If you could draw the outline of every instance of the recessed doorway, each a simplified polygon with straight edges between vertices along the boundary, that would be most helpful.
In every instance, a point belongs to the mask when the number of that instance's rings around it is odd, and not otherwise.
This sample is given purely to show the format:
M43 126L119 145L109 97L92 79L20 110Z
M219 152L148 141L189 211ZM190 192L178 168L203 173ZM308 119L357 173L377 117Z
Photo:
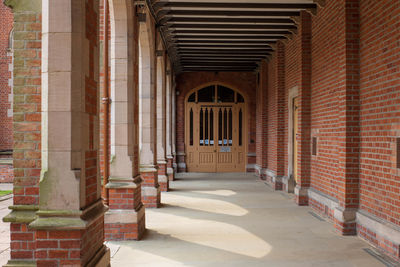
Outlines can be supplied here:
M246 108L244 96L236 90L220 84L212 84L191 91L186 98L186 106L185 111L186 117L185 142L187 159L186 157L187 170L190 172L245 172L246 160L247 133L246 132Z

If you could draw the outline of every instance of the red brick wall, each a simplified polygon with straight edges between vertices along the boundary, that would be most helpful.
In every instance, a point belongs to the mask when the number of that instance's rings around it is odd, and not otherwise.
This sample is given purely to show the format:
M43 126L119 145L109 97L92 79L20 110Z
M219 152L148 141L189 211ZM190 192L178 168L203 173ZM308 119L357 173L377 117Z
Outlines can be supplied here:
M277 50L273 58L269 63L268 80L268 134L267 141L268 139L267 160L267 168L275 173L275 174L280 176L284 174L285 164L284 160L285 158L285 152L287 149L287 143L285 139L286 134L285 132L286 126L285 119L287 111L287 104L285 100L285 71L284 67L285 57L284 44L278 41Z
M2 1L0 3L0 16L1 20L0 35L0 150L11 150L13 141L12 134L12 117L8 117L8 110L12 108L9 99L10 94L12 93L12 89L9 85L9 79L11 79L12 73L9 68L10 64L12 64L12 58L10 55L10 50L9 43L10 33L13 27L13 15L10 9L4 5Z
M360 117L361 134L360 157L360 208L388 221L400 226L400 171L395 165L396 153L395 147L396 138L400 137L400 22L399 18L400 10L400 3L395 0L383 0L381 1L360 1L360 100L361 104Z
M259 73L257 90L256 95L257 95L256 104L256 163L259 168L267 168L268 143L268 107L267 103L268 99L268 64L262 61ZM264 179L266 177L260 177Z
M179 91L179 96L177 96L176 109L176 138L177 152L184 152L184 119L184 99L189 91L204 84L212 82L221 82L231 86L233 88L237 88L247 96L248 102L248 133L249 131L248 140L248 153L255 153L256 127L255 112L256 82L256 74L249 72L234 73L230 72L222 72L217 74L213 72L192 72L188 73L179 74L176 81L177 86L175 90ZM248 157L248 163L253 165L253 157Z
M311 118L312 137L316 137L318 143L316 156L312 156L311 171L311 186L320 191L333 197L337 198L338 188L337 180L339 163L338 155L339 151L338 142L338 128L340 123L337 114L339 103L337 92L337 87L343 84L343 72L340 60L344 57L343 51L344 43L344 9L343 0L339 1L328 1L324 8L318 10L318 16L313 17L312 22L312 73Z
M314 17L302 11L298 34L285 43L284 50L285 61L283 65L285 69L283 76L285 84L284 102L279 102L279 79L280 55L279 46L269 63L268 84L268 169L279 172L279 166L284 166L283 172L287 174L287 153L285 149L279 151L279 131L284 131L286 141L288 129L282 126L278 132L279 121L284 121L287 126L287 91L297 85L300 99L299 122L301 141L299 149L299 175L301 187L311 187L337 200L341 208L358 208L395 225L400 226L400 171L397 165L396 139L400 137L400 45L399 21L400 5L397 1L386 0L382 1L328 0L324 8L318 8L318 14ZM360 224L357 228L359 235L385 250L393 256L399 258L399 246L365 226ZM344 234L354 233L355 223L350 221L342 223L333 218L333 211L312 198L310 205L335 220L335 226ZM317 155L311 156L310 137L317 137ZM284 108L283 115L279 110L279 106Z
M101 68L100 69L100 87L99 91L101 95L101 98L103 98L104 76L103 62L104 44L104 11L103 7L104 1L100 1L100 5L99 9L100 15L100 22L99 29L100 27L99 36L100 42L102 49L101 48L100 64ZM105 134L104 117L105 117L103 103L100 106L100 116L99 114L100 122L100 169L101 177L104 177L104 164L103 147ZM110 17L109 15L108 36L109 42L111 38L111 32ZM109 90L110 88L111 79L111 68L109 65L108 81ZM110 135L111 137L111 129L109 126L108 130L109 134L109 142L108 140L109 148L109 152L111 148ZM111 118L111 114L109 112L109 122ZM110 96L110 90L109 91L109 97Z
M13 181L14 174L13 173L13 166L11 165L0 165L0 183L12 183Z

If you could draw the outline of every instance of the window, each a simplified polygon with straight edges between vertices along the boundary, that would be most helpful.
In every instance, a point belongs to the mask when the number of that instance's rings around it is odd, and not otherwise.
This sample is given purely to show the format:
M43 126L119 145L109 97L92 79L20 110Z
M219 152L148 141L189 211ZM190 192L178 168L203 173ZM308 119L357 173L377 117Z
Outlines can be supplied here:
M239 93L237 93L237 103L244 103L244 99L242 95Z
M234 100L235 92L232 90L226 87L218 85L218 103L233 102L234 102Z
M193 111L191 108L190 113L190 146L193 146Z
M188 99L188 102L195 102L196 100L196 93L194 93L190 95Z
M315 156L317 155L317 137L312 137L312 155Z
M213 85L211 86L209 86L198 91L198 102L215 102L215 86Z

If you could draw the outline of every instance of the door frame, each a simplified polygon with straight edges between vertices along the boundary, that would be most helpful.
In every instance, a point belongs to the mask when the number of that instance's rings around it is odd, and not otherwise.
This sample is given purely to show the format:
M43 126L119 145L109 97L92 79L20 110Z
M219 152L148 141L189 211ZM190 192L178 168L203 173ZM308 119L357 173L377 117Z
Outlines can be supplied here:
M185 163L188 167L188 159L187 157L188 153L187 149L189 138L189 119L187 115L188 109L188 99L191 94L201 89L212 85L216 86L220 85L231 89L236 92L240 93L244 99L244 105L245 109L243 113L243 134L244 156L244 160L245 162L243 172L247 172L246 171L248 160L248 148L249 144L248 140L249 134L248 135L250 125L248 120L249 110L249 98L246 92L244 92L236 87L228 83L217 81L208 82L194 88L190 90L185 94L184 101L184 109L183 113L184 117L184 141L185 153L186 157L185 158ZM210 104L210 102L206 102L203 104ZM196 102L197 105L201 103ZM213 103L217 105L219 103ZM230 104L229 102L224 104Z
M288 176L286 181L282 181L287 184L286 188L288 192L294 193L294 188L296 185L294 178L294 135L293 137L294 129L294 98L299 97L298 90L298 86L296 86L289 89L288 102Z

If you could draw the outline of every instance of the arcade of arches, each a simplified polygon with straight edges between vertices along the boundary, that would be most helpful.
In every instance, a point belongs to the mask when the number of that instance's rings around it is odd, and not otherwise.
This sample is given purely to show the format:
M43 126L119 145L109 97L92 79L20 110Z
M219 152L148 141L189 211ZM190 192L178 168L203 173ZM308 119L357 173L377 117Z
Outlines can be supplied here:
M290 0L230 1L166 0L4 0L13 13L13 111L14 202L4 220L11 225L11 258L6 266L109 266L110 252L104 241L140 240L146 230L146 209L162 208L162 192L168 192L178 172L232 172L253 173L273 188L293 195L297 205L308 205L331 221L338 234L359 236L393 259L400 261L400 3L395 0Z

